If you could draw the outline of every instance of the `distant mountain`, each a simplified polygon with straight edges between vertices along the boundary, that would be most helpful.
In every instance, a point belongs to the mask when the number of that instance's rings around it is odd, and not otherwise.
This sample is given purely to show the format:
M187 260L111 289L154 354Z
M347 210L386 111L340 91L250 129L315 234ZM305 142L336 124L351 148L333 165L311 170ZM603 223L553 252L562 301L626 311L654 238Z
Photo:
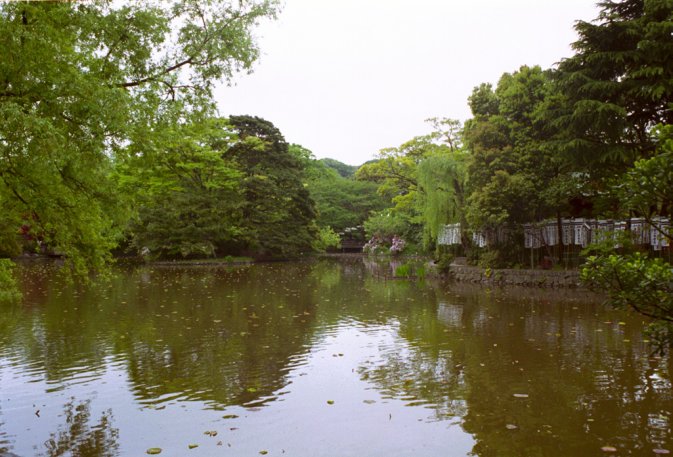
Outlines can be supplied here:
M324 165L337 171L341 176L345 178L349 178L353 177L359 166L348 165L337 160L328 158L320 159L320 160Z

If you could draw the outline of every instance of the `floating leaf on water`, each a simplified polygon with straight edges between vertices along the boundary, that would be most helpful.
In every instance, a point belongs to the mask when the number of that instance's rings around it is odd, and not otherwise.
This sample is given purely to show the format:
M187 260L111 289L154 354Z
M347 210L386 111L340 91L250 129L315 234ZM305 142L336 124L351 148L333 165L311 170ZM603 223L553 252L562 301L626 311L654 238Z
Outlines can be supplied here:
M335 403L334 400L329 400L328 399L327 404L332 405Z
M518 426L517 426L513 424L506 424L506 429L510 430L514 430L518 429Z
M611 446L605 446L601 447L602 452L611 453L617 452L617 450L615 447Z
M264 455L268 454L268 451L264 450L263 450L259 452L259 454Z
M667 455L671 453L669 450L665 449L653 449L653 451L655 454L662 455Z
M205 431L204 434L212 437L217 436L218 432L213 430L211 431Z
M238 415L232 414L228 414L230 415L225 415L221 418L226 419L234 419L239 417Z
M160 448L148 448L146 452L147 454L152 455L160 454L162 451L162 449Z
M529 396L528 394L516 393L512 395L516 398L528 398Z
M189 449L193 449L198 447L200 445L196 444L189 444L188 447Z

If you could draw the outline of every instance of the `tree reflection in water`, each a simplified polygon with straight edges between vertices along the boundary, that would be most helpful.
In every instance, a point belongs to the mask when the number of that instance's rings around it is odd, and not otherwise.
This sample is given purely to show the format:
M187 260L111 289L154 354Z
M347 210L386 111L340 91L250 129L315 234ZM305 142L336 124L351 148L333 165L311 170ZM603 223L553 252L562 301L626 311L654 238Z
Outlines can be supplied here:
M642 318L608 309L582 291L496 289L430 281L387 280L390 269L378 275L365 258L355 257L311 262L260 265L232 269L144 268L120 273L105 285L79 290L55 280L33 281L26 275L25 288L38 284L44 289L24 294L28 299L23 307L0 308L0 353L17 372L71 389L98 384L108 368L124 371L132 397L149 417L154 409L180 401L203 402L203 411L266 405L289 414L292 424L315 423L311 408L290 408L293 401L301 403L304 395L296 376L310 375L312 354L319 354L328 340L342 330L362 334L375 348L354 346L347 354L356 364L351 367L366 395L388 408L421 409L429 429L443 422L461 430L475 442L471 453L480 457L595 455L604 446L615 446L625 455L650 455L654 449L673 449L670 433L673 399L671 358L653 359L641 337ZM70 402L60 423L52 424L48 430L59 429L45 444L43 435L34 443L46 455L101 456L122 454L132 444L119 438L110 413L91 412L89 403ZM0 433L0 457L16 451L27 438L13 429L10 436ZM119 430L133 429L136 425L121 405L114 407ZM368 357L357 359L353 354L363 348ZM183 416L177 413L172 419L181 425ZM356 414L337 403L345 415ZM281 423L276 430L287 434ZM194 417L209 417L207 411Z
M8 457L12 455L10 452L11 448L11 441L7 435L3 430L4 426L4 421L0 420L0 456L4 457ZM1 415L1 409L0 412Z
M574 455L595 455L602 445L616 446L630 455L650 455L653 449L670 449L670 412L673 408L669 360L649 357L649 347L640 340L640 321L637 317L614 313L597 304L579 303L575 295L563 293L557 299L548 291L539 294L525 289L526 295L509 296L499 291L488 292L481 288L457 286L444 295L438 291L433 305L407 301L414 294L408 291L405 301L403 285L396 282L386 288L391 308L406 301L406 306L395 308L397 339L381 348L380 359L374 363L368 362L357 368L361 379L376 386L383 397L402 400L409 406L422 406L434 412L432 420L455 420L476 439L472 455L483 457Z
M119 435L119 430L112 426L113 419L112 410L104 411L96 424L92 426L90 422L91 414L89 400L77 403L73 397L65 406L65 423L58 431L51 434L50 439L45 442L46 456L53 457L68 455L75 457L110 457L118 455L119 447L118 441Z

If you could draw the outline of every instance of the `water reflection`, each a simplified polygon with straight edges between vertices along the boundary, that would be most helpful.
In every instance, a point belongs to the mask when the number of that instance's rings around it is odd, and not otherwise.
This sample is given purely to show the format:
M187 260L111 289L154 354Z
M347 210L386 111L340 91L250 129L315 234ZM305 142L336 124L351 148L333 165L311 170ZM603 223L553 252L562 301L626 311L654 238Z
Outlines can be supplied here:
M605 309L596 299L579 292L552 293L539 290L492 290L471 286L397 280L371 273L372 265L355 256L344 260L221 268L145 268L120 272L108 282L82 289L62 282L47 264L23 269L24 304L0 309L0 414L0 455L38 450L45 455L129 455L160 445L174 451L204 438L204 431L219 430L219 437L189 452L193 455L213 455L218 442L244 455L258 455L261 435L269 451L293 450L292 455L461 455L496 456L597 455L603 445L615 446L625 455L651 455L653 449L672 449L670 359L651 358L648 347L641 339L642 318ZM43 415L35 419L33 405L44 401Z
M78 402L73 398L64 407L64 415L65 422L57 432L51 434L50 438L45 443L46 451L44 455L51 457L70 455L74 457L90 457L94 456L109 457L118 455L118 442L119 430L112 426L113 420L111 409L103 412L99 420L92 427L91 422L90 402Z

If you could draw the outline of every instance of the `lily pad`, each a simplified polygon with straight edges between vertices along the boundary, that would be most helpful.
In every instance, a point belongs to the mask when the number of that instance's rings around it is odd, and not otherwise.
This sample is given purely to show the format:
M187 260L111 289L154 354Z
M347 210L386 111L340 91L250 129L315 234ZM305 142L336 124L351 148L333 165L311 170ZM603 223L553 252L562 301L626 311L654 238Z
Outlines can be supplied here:
M152 455L160 454L162 451L162 449L160 448L148 448L146 452L147 454Z

